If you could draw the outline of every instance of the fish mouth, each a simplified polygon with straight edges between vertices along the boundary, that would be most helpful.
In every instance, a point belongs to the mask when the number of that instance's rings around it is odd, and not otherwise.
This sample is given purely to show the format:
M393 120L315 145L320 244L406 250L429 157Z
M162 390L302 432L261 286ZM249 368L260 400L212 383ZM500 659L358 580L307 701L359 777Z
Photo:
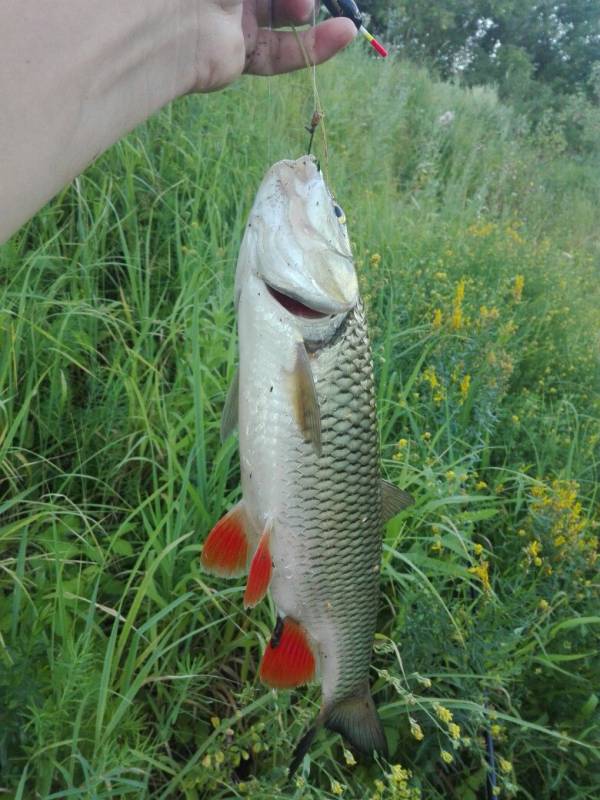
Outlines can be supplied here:
M270 295L287 311L294 316L306 319L325 319L331 316L331 313L320 311L307 305L296 297L285 293L277 289L265 282L265 285L268 290Z

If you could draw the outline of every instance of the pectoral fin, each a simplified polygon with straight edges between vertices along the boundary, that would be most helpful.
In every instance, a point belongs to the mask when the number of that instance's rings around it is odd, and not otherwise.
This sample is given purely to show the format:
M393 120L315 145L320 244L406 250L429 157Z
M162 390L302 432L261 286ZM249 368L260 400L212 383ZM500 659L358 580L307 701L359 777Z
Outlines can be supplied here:
M291 375L291 397L294 416L306 442L312 443L317 455L321 455L321 417L318 399L309 359L304 345L301 341L297 346L297 352L295 365Z
M235 429L238 424L239 392L239 368L236 368L232 381L229 388L224 407L221 421L220 436L221 442L224 442Z
M414 503L414 499L409 493L402 490L386 480L382 480L382 503L383 519L385 523L401 511Z
M251 546L248 535L249 527L244 508L243 501L241 501L216 523L210 532L203 546L201 557L201 564L207 572L225 577L235 577L245 573Z

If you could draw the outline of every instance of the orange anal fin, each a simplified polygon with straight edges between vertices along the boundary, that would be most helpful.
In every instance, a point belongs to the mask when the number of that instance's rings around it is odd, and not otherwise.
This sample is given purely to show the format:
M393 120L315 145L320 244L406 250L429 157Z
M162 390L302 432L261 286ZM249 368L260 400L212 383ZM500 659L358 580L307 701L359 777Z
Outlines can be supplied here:
M265 595L268 589L272 574L272 560L270 550L270 536L271 526L268 525L261 536L258 546L252 560L250 567L247 584L244 596L244 608L255 607L262 599Z
M247 524L242 502L238 504L213 526L204 544L201 556L201 564L207 572L224 577L237 577L246 571L248 559L249 545L246 528Z
M305 684L315 677L315 658L312 651L304 627L287 616L283 621L278 623L272 638L263 655L260 667L259 674L261 681L267 685L279 689L289 689Z

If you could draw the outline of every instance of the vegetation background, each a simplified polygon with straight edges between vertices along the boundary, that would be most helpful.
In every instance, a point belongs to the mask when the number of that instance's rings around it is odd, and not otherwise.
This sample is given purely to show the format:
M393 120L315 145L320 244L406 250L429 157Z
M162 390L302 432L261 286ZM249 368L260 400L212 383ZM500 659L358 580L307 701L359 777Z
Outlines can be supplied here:
M358 45L317 72L328 142L317 136L316 148L347 218L370 319L378 384L384 474L415 495L416 505L386 525L381 607L371 679L391 747L391 763L357 764L335 735L321 734L294 783L286 784L286 769L294 743L318 707L318 687L276 694L259 685L256 668L274 621L269 601L248 614L242 608L243 580L225 584L200 572L198 554L207 531L239 495L236 440L219 444L220 415L236 359L232 283L240 237L257 185L272 161L304 153L313 99L309 72L270 81L243 80L220 95L180 100L109 151L0 250L0 793L12 798L375 798L538 798L574 800L600 797L598 506L600 271L600 138L592 113L581 124L586 146L570 138L570 120L555 111L541 121L499 102L496 90L439 81L424 69L393 58L383 63Z

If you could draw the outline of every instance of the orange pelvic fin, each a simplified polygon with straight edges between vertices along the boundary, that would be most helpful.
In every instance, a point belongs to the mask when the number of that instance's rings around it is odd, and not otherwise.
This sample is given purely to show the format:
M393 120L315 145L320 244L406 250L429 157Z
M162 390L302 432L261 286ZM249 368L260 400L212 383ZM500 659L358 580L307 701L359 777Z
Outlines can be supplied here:
M219 520L210 532L203 546L201 557L201 564L207 572L224 577L238 577L246 572L250 545L247 531L248 525L242 501L232 508L224 517Z
M259 674L261 681L267 685L279 689L287 689L296 687L306 683L313 679L315 675L315 659L304 628L290 617L286 617L282 620L278 620L274 633L263 655L260 667Z
M270 550L270 542L271 524L268 524L262 534L252 560L250 567L246 589L244 595L244 608L255 607L262 599L265 595L268 589L272 574L272 560Z

